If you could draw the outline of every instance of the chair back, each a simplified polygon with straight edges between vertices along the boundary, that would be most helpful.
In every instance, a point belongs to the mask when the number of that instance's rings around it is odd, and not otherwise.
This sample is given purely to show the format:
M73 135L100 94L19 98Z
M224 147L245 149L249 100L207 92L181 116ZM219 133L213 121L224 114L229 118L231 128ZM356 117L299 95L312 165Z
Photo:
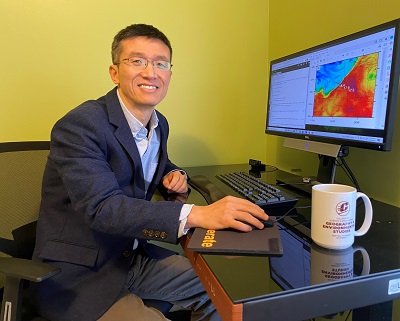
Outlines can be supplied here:
M49 151L49 141L33 141L31 142L10 142L0 143L0 256L10 256L26 258L31 258L35 239L36 221L38 216L41 196L41 187L43 174ZM0 288L3 286L0 278Z

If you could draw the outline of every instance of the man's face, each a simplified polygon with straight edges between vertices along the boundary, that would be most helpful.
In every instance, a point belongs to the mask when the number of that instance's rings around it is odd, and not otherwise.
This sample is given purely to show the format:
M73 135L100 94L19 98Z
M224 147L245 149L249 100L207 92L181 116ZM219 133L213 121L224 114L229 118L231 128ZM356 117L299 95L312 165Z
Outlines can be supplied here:
M133 57L144 58L150 60L145 70L131 65L125 62L121 62L117 65L112 65L109 70L111 78L115 84L119 85L119 92L126 107L132 111L138 110L153 109L166 95L171 76L171 71L161 70L153 66L152 61L170 61L170 53L169 49L161 40L144 37L135 37L137 38L125 39L120 43L121 49L119 60Z

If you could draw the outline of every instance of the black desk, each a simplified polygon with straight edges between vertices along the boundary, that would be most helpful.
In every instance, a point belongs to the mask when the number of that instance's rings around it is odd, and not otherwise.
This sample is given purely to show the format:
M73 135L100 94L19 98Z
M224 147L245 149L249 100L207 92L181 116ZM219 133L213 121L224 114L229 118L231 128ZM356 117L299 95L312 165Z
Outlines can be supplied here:
M284 255L278 258L258 257L234 257L215 255L202 255L188 251L186 253L192 263L224 321L232 321L243 320L247 321L302 320L323 316L334 315L339 312L353 309L352 320L362 321L373 320L388 321L392 319L392 301L400 297L400 209L378 201L372 200L374 211L373 225L365 236L357 237L353 248L362 247L369 256L369 269L360 251L355 252L353 263L347 254L347 261L354 266L335 268L336 274L319 263L321 257L335 260L338 252L328 250L321 254L320 248L312 243L309 237L310 206L310 198L299 193L300 200L295 207L305 206L297 211L300 217L288 217L282 220L281 231L284 244ZM223 165L185 168L190 176L201 174L205 175L227 194L236 195L233 191L214 177L218 174L235 171L249 171L249 165ZM278 171L261 173L262 179L274 185L277 175L286 175ZM204 200L196 191L192 191L188 201L200 205L205 205ZM268 213L274 215L274 210ZM396 321L400 317L393 317Z

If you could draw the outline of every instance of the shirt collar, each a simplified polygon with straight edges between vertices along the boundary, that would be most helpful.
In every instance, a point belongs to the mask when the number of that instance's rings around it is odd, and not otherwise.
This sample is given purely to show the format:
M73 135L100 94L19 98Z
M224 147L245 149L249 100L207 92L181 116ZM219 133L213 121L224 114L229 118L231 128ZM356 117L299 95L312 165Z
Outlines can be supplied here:
M148 131L146 127L130 112L123 102L119 94L118 89L117 91L117 95L124 114L132 133L134 138L140 141L148 136ZM149 121L149 127L151 133L158 125L159 121L159 120L155 111L154 109L153 111L151 117Z

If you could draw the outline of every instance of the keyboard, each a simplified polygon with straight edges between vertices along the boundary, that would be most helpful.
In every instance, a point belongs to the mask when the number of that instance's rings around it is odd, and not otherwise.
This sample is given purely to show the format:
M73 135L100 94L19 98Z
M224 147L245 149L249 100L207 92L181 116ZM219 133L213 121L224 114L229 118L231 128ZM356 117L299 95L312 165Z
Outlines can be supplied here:
M265 210L266 209L274 207L293 207L299 199L294 196L281 190L276 186L269 184L245 172L234 172L230 173L218 175L215 177L217 178L243 197L258 205Z
M294 206L299 199L290 194L282 191L275 186L268 184L257 178L243 172L232 173L217 175L216 177L228 187L237 193L242 197L247 199L258 205L265 210L273 208L280 208L284 209ZM227 195L233 195L230 193L222 190L212 182L205 175L194 175L196 176L191 176L189 182L190 186L196 190L204 197L208 204L215 202Z

